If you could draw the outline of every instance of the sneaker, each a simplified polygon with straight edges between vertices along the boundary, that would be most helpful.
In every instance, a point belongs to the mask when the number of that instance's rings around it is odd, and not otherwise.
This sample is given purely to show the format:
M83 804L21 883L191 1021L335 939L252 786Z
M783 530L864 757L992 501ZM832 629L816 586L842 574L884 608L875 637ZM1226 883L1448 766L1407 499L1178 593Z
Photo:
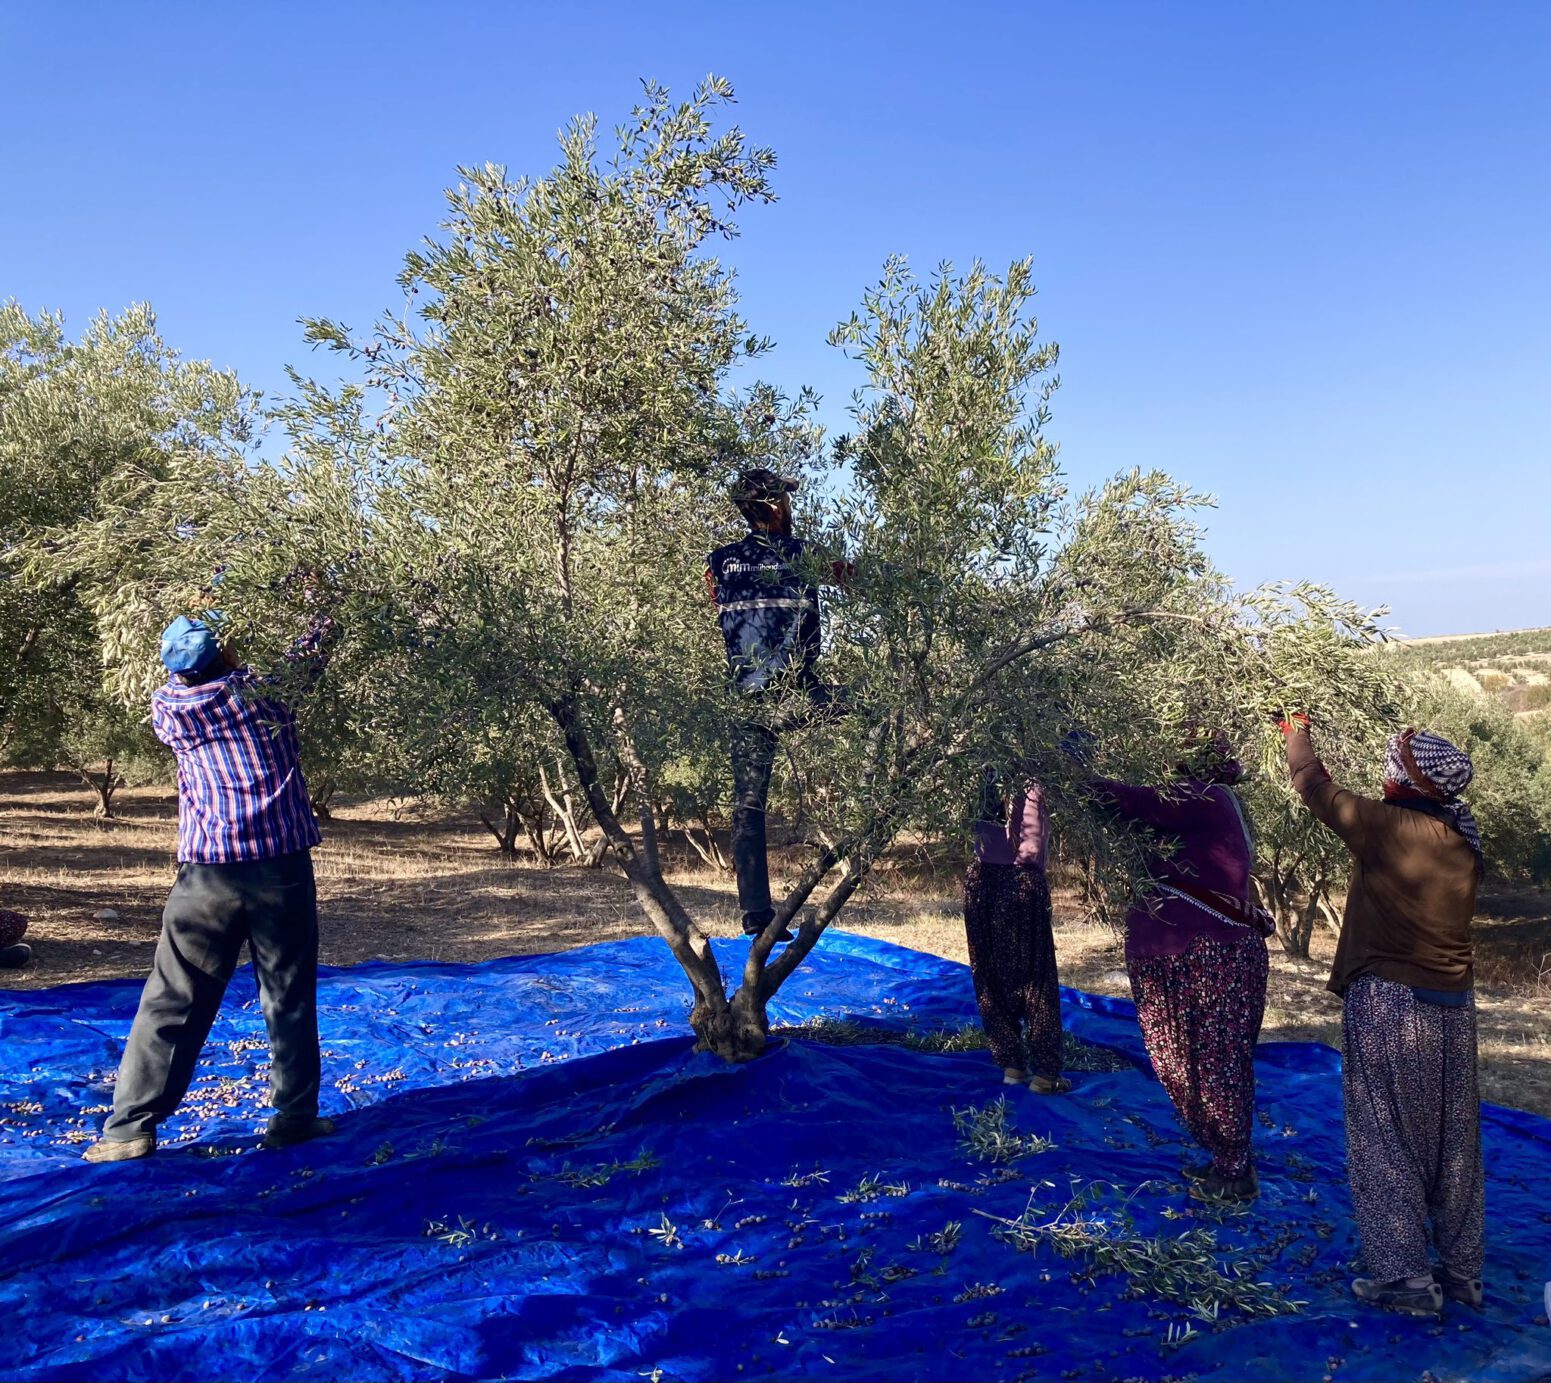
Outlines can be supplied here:
M293 1118L276 1114L269 1121L263 1141L265 1148L280 1149L292 1147L321 1136L332 1134L336 1128L333 1120L321 1117L303 1118Z
M157 1150L154 1132L126 1139L112 1139L104 1137L86 1148L82 1156L85 1161L96 1164L140 1159L151 1155Z
M28 964L32 957L32 949L28 943L19 942L0 949L0 968L20 968Z
M1413 1287L1406 1278L1386 1283L1368 1279L1359 1278L1352 1281L1351 1289L1356 1299L1371 1305L1401 1314L1422 1317L1443 1315L1444 1289L1435 1281L1419 1287Z
M1026 1086L1030 1080L1030 1074L1022 1068L1009 1067L1004 1069L1003 1078L1003 1084L1009 1086Z
M1072 1084L1070 1080L1061 1075L1050 1077L1035 1074L1028 1082L1029 1089L1035 1093L1045 1095L1056 1095L1068 1093L1072 1090Z
M1194 1199L1213 1204L1242 1204L1252 1202L1258 1198L1259 1191L1257 1174L1252 1166L1243 1176L1235 1178L1225 1176L1211 1167L1206 1167L1198 1178L1192 1179L1189 1188L1189 1195Z
M1447 1299L1475 1308L1480 1308L1483 1304L1484 1294L1482 1280L1458 1277L1441 1265L1434 1271L1434 1281L1441 1289Z

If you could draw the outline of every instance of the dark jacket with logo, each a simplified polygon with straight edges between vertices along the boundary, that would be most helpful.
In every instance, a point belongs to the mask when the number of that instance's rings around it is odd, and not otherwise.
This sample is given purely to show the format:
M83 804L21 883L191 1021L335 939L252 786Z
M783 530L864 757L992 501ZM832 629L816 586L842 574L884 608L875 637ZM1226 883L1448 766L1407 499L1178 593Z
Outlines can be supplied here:
M813 681L813 666L820 648L819 588L801 571L804 542L796 538L755 530L740 541L714 550L707 559L733 683L742 692L759 693L783 683L804 686Z

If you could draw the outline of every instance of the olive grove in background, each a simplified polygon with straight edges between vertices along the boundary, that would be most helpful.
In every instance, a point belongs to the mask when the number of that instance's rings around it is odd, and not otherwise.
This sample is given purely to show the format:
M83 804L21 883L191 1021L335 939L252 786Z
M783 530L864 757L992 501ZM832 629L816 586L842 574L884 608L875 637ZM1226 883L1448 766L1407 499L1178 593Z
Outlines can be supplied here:
M30 763L104 755L119 729L142 748L159 628L174 613L220 605L232 638L256 662L274 666L321 602L338 629L327 673L296 693L313 789L370 787L474 808L504 852L523 842L544 862L613 860L693 988L692 1025L706 1047L732 1060L757 1054L766 1039L766 1006L901 833L962 842L984 771L1048 784L1062 841L1104 887L1125 889L1135 854L1083 791L1089 771L1160 783L1201 727L1222 728L1260 768L1246 791L1261 843L1259 882L1290 950L1302 950L1342 884L1340 850L1290 800L1269 717L1288 706L1312 713L1334 768L1368 787L1386 734L1417 707L1481 756L1477 800L1491 849L1515 869L1545 872L1546 753L1527 735L1414 682L1376 653L1376 618L1315 585L1237 591L1205 558L1196 521L1205 499L1167 475L1140 469L1072 493L1046 434L1058 352L1037 334L1030 263L916 274L895 259L832 335L863 375L847 435L827 443L812 422L814 399L753 378L770 345L744 322L724 250L745 211L773 201L774 157L724 120L731 89L714 77L682 104L652 86L604 151L590 118L567 127L557 167L531 180L492 165L461 171L441 226L403 261L400 306L362 332L321 317L305 330L344 370L341 384L292 375L292 397L268 413L284 455L261 463L248 448L252 405L232 378L167 353L145 313L121 328L140 341L132 370L88 369L92 350L112 358L114 327L104 321L71 347L57 322L8 310L0 403L0 459L66 465L56 501L0 489L0 745ZM808 849L804 865L731 983L662 862L669 829L718 867L730 789L726 747L740 716L701 578L706 553L741 530L724 490L747 464L800 474L799 528L853 572L828 598L823 678L841 688L844 711L784 735L773 803ZM1091 766L1061 752L1068 730L1093 734ZM89 729L55 725L60 704ZM65 677L101 690L71 698ZM798 939L773 949L787 921Z
M100 313L72 343L58 314L29 315L14 303L0 303L0 759L11 764L68 768L93 790L97 814L110 815L114 790L129 776L145 776L161 769L161 753L149 733L142 706L126 705L104 673L127 652L116 640L120 623L99 621L96 594L83 579L86 564L59 551L93 530L119 486L167 476L181 454L229 452L250 436L253 406L232 375L202 362L184 362L161 340L150 308L135 305L116 318ZM132 571L139 553L129 546L98 561ZM117 593L121 611L134 605L134 591Z

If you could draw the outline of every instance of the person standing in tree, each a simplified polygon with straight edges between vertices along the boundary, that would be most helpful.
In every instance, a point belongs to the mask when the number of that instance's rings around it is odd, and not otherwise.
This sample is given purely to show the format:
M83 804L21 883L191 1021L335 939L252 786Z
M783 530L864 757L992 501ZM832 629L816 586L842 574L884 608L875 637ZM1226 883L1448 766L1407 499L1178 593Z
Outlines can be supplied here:
M1368 1277L1353 1280L1352 1291L1361 1301L1406 1314L1437 1315L1446 1297L1476 1307L1483 1300L1484 1190L1479 1108L1471 924L1484 863L1478 827L1459 795L1474 777L1470 757L1440 735L1409 729L1390 738L1383 773L1383 800L1369 799L1335 785L1313 747L1306 715L1280 719L1293 786L1313 814L1339 836L1353 855L1352 876L1329 986L1343 1000L1343 1075L1348 1177ZM1429 1225L1439 1264L1429 1262Z
M819 683L814 670L820 647L819 587L804 569L805 543L794 535L791 496L799 482L761 467L741 473L728 495L750 527L747 537L709 553L704 581L717 610L733 685L748 713L734 731L731 748L734 785L732 846L743 932L757 938L773 920L766 836L766 810L775 755L781 732L797 728L837 704L834 689ZM837 580L844 575L843 563L832 564ZM792 939L784 928L778 940Z
M1176 782L1163 789L1099 780L1090 785L1096 800L1122 819L1143 829L1151 891L1132 904L1126 916L1126 960L1138 1017L1150 1061L1188 1132L1210 1156L1208 1163L1183 1168L1193 1199L1245 1203L1259 1196L1252 1149L1255 1084L1254 1051L1264 1014L1269 971L1266 937L1275 929L1270 917L1250 901L1253 848L1248 827L1233 788L1243 773L1224 738L1215 735L1176 767Z
M1038 1094L1067 1093L1072 1085L1063 1075L1063 1036L1050 893L1045 871L1050 819L1041 786L1030 781L1009 802L989 770L982 789L974 857L967 866L964 882L964 911L970 966L977 1004L994 1060L1002 1066L1006 1085L1027 1085Z
M322 841L301 769L294 718L275 683L233 663L207 622L179 616L163 632L160 655L170 678L152 697L152 729L176 756L179 799L178 874L164 909L162 933L118 1073L112 1112L83 1157L94 1164L141 1158L156 1151L156 1126L176 1109L187 1090L199 1055L246 941L253 962L272 1053L271 1099L275 1109L264 1140L267 1147L290 1146L332 1131L332 1122L318 1117L320 1057L316 1015L318 936L315 886L310 851ZM310 679L320 672L332 622L316 615L308 632L288 657Z

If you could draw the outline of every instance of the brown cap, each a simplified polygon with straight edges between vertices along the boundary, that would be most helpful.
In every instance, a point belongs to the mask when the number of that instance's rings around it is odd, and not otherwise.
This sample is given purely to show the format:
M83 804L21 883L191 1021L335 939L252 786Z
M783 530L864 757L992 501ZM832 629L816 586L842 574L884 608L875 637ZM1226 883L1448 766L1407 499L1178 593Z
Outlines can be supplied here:
M795 491L800 487L797 479L783 476L774 471L762 467L742 472L729 490L729 498L736 504L755 502L776 502L784 495Z

